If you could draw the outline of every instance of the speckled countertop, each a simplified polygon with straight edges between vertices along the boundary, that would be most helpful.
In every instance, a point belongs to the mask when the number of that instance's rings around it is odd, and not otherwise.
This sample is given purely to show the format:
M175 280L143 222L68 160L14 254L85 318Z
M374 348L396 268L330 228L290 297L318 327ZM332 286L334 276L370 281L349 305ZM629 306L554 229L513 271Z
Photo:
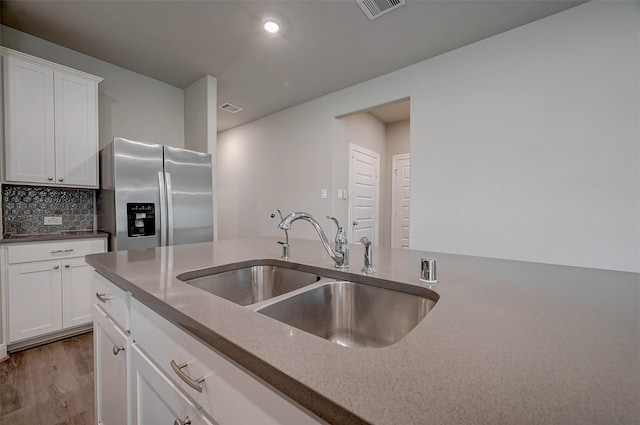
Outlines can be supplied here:
M50 241L67 240L91 238L105 238L110 235L106 232L90 230L84 230L82 231L66 231L59 233L48 233L26 234L4 234L0 240L0 244Z
M420 257L428 255L438 258L438 283L431 288L441 297L434 308L402 341L384 348L367 349L342 347L185 284L176 278L179 273L253 259L279 258L281 247L270 237L91 255L86 258L98 271L156 311L259 376L330 423L411 424L640 424L640 274L413 251L374 248L375 277L419 286ZM291 240L291 262L325 268L334 272L333 264L318 241ZM351 245L351 272L354 279L362 266L362 246Z

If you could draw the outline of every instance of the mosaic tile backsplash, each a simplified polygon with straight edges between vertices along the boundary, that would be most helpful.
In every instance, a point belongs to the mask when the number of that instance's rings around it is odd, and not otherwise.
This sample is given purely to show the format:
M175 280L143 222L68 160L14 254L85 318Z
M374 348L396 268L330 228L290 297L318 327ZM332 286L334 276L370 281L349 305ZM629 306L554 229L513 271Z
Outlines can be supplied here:
M94 224L95 194L93 190L75 189L65 189L41 187L2 185L3 233L10 234L59 233L64 231L77 230L93 230ZM62 225L44 225L44 216L62 217Z

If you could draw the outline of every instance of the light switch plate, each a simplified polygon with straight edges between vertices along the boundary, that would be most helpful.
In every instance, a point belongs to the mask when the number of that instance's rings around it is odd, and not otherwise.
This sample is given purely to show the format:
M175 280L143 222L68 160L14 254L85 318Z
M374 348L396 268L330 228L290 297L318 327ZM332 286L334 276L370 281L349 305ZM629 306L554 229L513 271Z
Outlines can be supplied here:
M44 217L44 225L62 225L62 217L60 216L57 216L53 217Z
M326 199L328 196L327 189L322 189L321 192L321 199Z

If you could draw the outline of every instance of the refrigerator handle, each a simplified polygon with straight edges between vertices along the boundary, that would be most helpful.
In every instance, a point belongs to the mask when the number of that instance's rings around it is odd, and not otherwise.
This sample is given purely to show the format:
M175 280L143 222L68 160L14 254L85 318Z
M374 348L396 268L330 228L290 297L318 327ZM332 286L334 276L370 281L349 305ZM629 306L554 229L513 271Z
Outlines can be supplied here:
M160 237L161 239L160 246L167 246L167 228L165 224L167 220L167 212L165 179L164 178L163 172L158 172L158 178L160 201Z
M173 245L174 228L173 223L174 216L173 203L173 198L171 177L171 173L165 172L166 185L167 207L167 218L168 240L168 245Z

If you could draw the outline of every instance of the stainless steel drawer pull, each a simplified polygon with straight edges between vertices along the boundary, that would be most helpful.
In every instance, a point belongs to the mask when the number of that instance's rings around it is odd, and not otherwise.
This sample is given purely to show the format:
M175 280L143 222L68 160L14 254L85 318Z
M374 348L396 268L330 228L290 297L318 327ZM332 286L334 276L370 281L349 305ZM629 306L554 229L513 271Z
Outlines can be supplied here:
M120 351L124 351L125 349L125 347L124 346L118 347L119 346L114 346L113 345L112 352L114 356L118 355Z
M105 293L99 293L97 292L96 294L96 298L103 303L105 303L110 300L114 298L113 296L107 296L107 294Z
M69 253L74 251L74 249L66 249L62 250L63 249L59 250L50 251L50 254L65 253Z
M186 362L179 365L173 360L171 360L171 366L174 371L184 382L197 391L202 393L204 385L202 384L206 378L202 377L197 379L192 378L181 370L186 367L188 363Z
M174 425L189 425L192 423L190 417L188 416L183 420L177 419L174 421Z

